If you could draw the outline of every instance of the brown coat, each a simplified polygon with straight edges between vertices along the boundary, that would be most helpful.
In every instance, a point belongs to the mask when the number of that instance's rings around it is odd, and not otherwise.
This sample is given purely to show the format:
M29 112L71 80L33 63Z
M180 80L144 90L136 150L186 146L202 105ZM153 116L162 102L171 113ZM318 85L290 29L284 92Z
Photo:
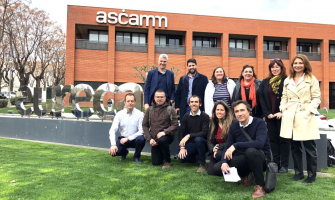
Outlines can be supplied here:
M320 137L317 122L315 117L315 113L321 101L320 98L321 94L318 80L313 76L311 77L305 76L303 81L296 87L291 83L291 79L289 77L285 79L281 102L280 105L280 109L282 113L282 119L280 136L284 138L288 138L297 141L303 141L316 139L320 139Z
M148 142L152 139L157 139L157 134L162 131L167 135L171 135L173 137L175 132L178 128L178 121L176 113L174 108L171 109L172 118L172 122L170 116L168 113L167 108L170 104L166 102L162 105L157 105L153 103L154 108L151 113L150 124L149 123L149 114L150 108L147 109L142 123L144 134L145 137Z

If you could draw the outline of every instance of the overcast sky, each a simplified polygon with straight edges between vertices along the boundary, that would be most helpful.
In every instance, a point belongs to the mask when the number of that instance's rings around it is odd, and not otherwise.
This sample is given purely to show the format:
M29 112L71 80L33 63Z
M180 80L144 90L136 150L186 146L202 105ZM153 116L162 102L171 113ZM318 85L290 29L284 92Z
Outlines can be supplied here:
M150 0L70 0L31 0L31 7L36 7L49 13L51 19L61 25L63 30L66 31L67 5L75 5L99 7L151 11L204 15L231 17L269 20L316 23L327 24L331 24L335 25L335 0L200 0L168 0L166 1Z

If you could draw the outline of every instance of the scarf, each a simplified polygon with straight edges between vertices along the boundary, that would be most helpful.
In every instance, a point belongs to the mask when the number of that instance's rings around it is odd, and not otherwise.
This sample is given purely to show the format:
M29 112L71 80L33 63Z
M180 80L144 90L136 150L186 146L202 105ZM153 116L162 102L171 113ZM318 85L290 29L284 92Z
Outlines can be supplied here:
M276 95L280 92L277 91L279 90L279 86L281 82L282 78L280 75L277 75L273 77L269 80L269 84L270 84L273 91Z
M243 100L247 101L245 92L245 88L250 88L249 91L249 100L253 101L252 102L252 108L253 108L257 105L256 101L256 97L255 82L254 84L255 78L253 77L251 81L250 80L249 84L245 85L244 83L244 79L241 80L241 92L242 100Z

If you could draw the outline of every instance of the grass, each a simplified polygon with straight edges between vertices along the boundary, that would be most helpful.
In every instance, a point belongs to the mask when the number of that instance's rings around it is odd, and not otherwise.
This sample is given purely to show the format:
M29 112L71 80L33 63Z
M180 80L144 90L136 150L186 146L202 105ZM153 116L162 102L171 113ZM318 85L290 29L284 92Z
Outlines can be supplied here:
M235 183L225 183L222 177L209 176L205 173L196 173L197 166L182 164L173 159L171 169L163 171L160 166L152 166L150 157L142 155L143 164L137 164L131 160L132 155L128 155L128 159L121 163L118 157L111 158L107 151L103 151L56 145L29 142L0 138L0 199L7 199L105 199L204 199L251 199L253 187L242 188ZM315 183L305 186L301 181L295 182L289 181L293 174L279 174L277 187L275 191L266 195L265 199L335 199L334 183L335 177L318 177ZM10 183L14 179L17 183Z
M319 113L327 117L327 119L334 119L335 117L335 110L334 109L330 110L329 108L328 113L325 113L323 109L320 109L317 111L321 112Z

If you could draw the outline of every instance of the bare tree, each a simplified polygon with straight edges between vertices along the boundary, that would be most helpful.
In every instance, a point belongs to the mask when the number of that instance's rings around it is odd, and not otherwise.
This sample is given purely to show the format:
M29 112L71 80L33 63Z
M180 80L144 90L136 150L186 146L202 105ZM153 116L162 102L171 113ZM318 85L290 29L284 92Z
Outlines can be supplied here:
M60 84L64 84L65 82L65 73L66 55L65 38L64 34L63 37L61 39L61 43L63 44L59 50L55 52L53 59L51 63L53 76L52 75L53 82L53 86L56 86Z
M32 55L41 41L41 34L44 33L42 28L45 23L44 21L45 19L44 11L40 11L36 9L31 9L28 5L20 3L16 3L11 10L12 18L7 22L6 27L10 41L10 52L13 57L13 61L15 69L18 73L18 77L20 82L20 86L28 85L30 76L32 75L35 70L36 66L33 62L36 62L36 52L33 57Z
M146 80L147 74L150 70L155 69L158 67L154 64L155 65L143 65L142 67L132 66L133 70L134 68L136 72L135 73L130 75L131 77L140 78L145 84ZM178 75L181 70L178 68L174 66L172 66L169 70L173 72L174 72L174 78L176 79Z

